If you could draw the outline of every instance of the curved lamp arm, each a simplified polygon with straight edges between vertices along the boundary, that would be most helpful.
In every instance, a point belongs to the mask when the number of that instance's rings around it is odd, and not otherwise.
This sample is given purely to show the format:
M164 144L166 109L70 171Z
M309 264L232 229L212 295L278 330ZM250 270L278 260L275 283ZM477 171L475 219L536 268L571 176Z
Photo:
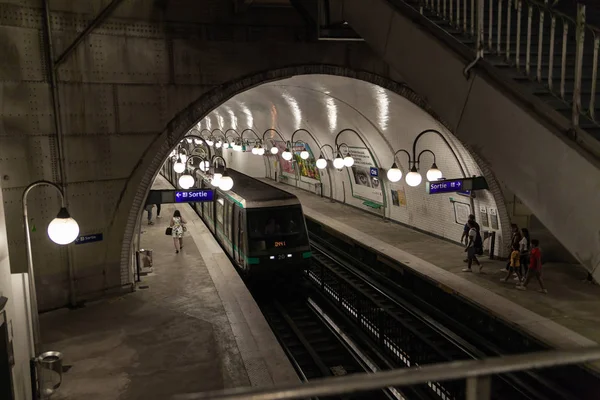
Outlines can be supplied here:
M409 170L411 167L411 163L412 165L413 161L410 154L407 150L403 149L399 149L401 150L396 151L393 156L393 164L392 168L394 168L395 165L397 167L396 161L398 153L404 153L407 155L408 159L408 164Z
M424 149L426 150L422 150L417 157L416 162L417 165L420 165L420 158L422 154L426 153L430 153L433 157L434 161L433 160L433 164L436 164L436 156L434 152L428 149Z
M211 135L211 131L206 128L205 128L200 131L200 135L201 135L205 132L206 132L210 135L209 136Z
M230 132L232 132L236 134L239 139L240 135L235 129L231 128L230 128L226 130L224 134L226 135Z
M220 134L225 140L227 139L225 134L220 128L216 128L211 131L211 135L214 137L216 137L215 132L221 133Z
M227 169L227 165L225 160L223 157L216 155L214 156L213 156L211 160L211 164L214 168L215 165L216 167L217 161L221 161L222 164L225 170Z
M182 141L186 139L187 138L192 138L201 140L201 144L197 145L195 145L195 148L200 147L204 148L205 147L208 149L209 157L211 156L211 150L209 146L207 146L205 142L207 140L203 137L198 135L186 135L182 140ZM188 152L186 148L186 150L186 155L187 155L192 152ZM182 149L181 145L181 141L178 149Z
M461 162L453 148L443 134L438 131L434 129L428 129L419 133L415 139L413 143L413 159L415 158L417 142L422 136L428 133L432 133L435 134L443 140L452 153L462 173L463 177L468 177L463 167ZM435 154L434 156L434 164L435 162Z
M260 141L260 138L254 130L250 128L247 128L243 130L240 135L240 138L243 139L245 133L249 131L253 133L256 138Z
M330 145L329 144L325 144L319 148L321 155L325 154L325 156L324 158L328 160L331 160L331 158L327 157L326 153L322 150L325 148L329 148L331 150L332 156L333 157L335 157L335 152L334 148Z

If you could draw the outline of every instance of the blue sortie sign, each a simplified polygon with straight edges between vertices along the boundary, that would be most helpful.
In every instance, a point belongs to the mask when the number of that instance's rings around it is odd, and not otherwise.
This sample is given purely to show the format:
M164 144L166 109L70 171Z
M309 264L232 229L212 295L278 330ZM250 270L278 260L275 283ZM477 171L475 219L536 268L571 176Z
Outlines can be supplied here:
M428 182L428 193L430 194L447 193L458 192L462 191L463 185L463 180L447 180L445 181Z
M104 240L103 239L103 235L102 233L99 233L95 234L83 235L77 238L74 243L77 245L78 244L82 244L100 241Z
M378 177L378 168L376 167L370 167L370 176L374 177Z
M190 202L202 202L213 201L213 190L209 189L197 189L199 190L176 191L175 196L175 203Z

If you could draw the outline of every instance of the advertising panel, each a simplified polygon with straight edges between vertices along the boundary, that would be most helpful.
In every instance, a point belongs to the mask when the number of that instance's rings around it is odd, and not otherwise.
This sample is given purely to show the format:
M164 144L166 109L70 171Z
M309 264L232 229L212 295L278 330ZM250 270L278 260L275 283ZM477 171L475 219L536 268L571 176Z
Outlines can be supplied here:
M305 143L298 143L294 145L293 155L301 181L312 183L320 183L321 179L319 171L316 165L316 161L314 156L311 150L309 145ZM305 150L309 153L309 157L305 160L300 157L300 153Z
M380 181L378 176L372 176L377 174L372 173L373 170L379 170L368 149L361 147L349 147L349 153L354 159L354 164L348 171L352 189L353 196L364 200L372 201L379 204L383 204L383 195Z
M321 179L319 171L316 165L316 161L309 145L305 143L296 143L290 151L293 153L293 160L296 164L296 167L300 180L309 183L319 183ZM283 159L282 154L286 148L287 144L282 141L276 141L275 146L279 149L277 157L281 167L282 174L290 179L298 179L292 161L287 161ZM309 153L309 158L305 160L300 157L300 153L305 150Z
M282 141L275 141L275 145L278 149L277 158L279 162L281 169L281 174L286 177L290 179L296 179L296 175L291 161L287 161L283 159L282 155L286 148L286 143Z

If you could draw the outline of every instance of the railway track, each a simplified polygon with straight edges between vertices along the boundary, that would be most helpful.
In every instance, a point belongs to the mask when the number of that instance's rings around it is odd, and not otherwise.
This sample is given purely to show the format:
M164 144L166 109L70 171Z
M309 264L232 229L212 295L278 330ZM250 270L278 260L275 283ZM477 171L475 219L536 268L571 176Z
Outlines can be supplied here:
M388 281L384 277L374 278L377 274L366 266L355 267L361 263L343 253L338 255L334 246L327 246L326 242L311 233L311 245L313 252L313 261L308 271L309 280L326 296L337 305L353 321L355 326L373 338L381 350L399 365L414 366L453 360L483 358L492 355L503 355L502 350L464 327L458 332L441 324L438 318L433 318L402 297L402 288ZM517 374L509 374L492 378L493 399L581 399L594 398L593 391L581 387L578 382L568 386L560 385L540 372L526 372ZM430 390L442 399L465 398L465 386L463 382L430 383Z
M294 367L300 378L304 381L333 376L340 376L360 372L375 372L378 368L373 359L361 351L357 342L343 333L343 328L337 325L333 320L317 303L321 296L309 288L305 287L290 294L280 294L276 297L258 299L258 303L265 317ZM338 397L334 399L355 400L371 399L376 400L398 400L406 398L393 388Z

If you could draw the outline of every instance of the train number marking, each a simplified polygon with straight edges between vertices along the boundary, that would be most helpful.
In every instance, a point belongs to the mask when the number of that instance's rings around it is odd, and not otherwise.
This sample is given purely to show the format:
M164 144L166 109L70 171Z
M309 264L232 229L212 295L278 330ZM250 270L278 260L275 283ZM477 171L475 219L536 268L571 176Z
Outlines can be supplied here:
M274 247L286 247L286 242L284 241L275 241L274 243Z

